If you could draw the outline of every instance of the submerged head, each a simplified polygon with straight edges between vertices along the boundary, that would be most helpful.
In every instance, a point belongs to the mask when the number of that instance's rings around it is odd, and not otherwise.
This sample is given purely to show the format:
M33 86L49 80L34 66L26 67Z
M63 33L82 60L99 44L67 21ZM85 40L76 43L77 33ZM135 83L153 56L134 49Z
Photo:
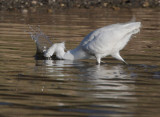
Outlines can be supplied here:
M45 57L51 57L55 52L56 56L60 59L63 59L63 57L65 53L64 49L65 51L65 43L63 42L61 43L56 43L51 46L44 54Z

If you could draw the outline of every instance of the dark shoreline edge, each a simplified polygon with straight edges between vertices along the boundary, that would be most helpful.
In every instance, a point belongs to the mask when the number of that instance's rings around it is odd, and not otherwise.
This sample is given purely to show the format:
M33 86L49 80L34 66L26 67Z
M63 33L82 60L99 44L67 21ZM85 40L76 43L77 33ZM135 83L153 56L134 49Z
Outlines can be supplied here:
M29 12L27 11L33 8L35 9L41 7L46 7L48 8L48 12L50 12L53 10L58 9L75 8L84 8L88 9L93 8L111 8L115 10L117 10L121 8L153 8L160 7L160 0L0 0L0 9L1 11L5 10L12 11L20 11Z

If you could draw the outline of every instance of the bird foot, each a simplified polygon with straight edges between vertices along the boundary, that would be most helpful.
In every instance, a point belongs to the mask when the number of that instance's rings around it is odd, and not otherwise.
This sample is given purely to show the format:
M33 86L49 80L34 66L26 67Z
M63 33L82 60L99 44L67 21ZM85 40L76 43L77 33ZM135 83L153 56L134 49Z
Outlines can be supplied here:
M104 64L106 63L103 61L99 62L101 63L96 62L97 65Z
M124 61L122 62L127 65L128 65L128 63Z
M106 62L102 61L100 62L103 64Z

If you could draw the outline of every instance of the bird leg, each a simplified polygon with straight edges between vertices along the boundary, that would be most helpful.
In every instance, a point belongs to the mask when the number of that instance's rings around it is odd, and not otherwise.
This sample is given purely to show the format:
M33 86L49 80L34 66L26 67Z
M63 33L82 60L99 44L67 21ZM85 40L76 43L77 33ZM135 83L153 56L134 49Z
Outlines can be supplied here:
M101 62L101 57L98 55L96 55L97 63L100 64Z
M127 65L129 64L125 61L122 61Z
M126 64L127 64L124 59L120 56L119 52L116 52L118 53L112 54L112 58L113 57L124 62Z

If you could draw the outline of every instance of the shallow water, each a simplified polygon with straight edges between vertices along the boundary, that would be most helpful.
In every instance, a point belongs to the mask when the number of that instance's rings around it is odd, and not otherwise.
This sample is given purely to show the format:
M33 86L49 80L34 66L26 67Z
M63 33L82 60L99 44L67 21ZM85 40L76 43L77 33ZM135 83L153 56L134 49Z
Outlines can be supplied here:
M129 117L133 116L140 117L144 117L148 116L152 117L156 117L160 116L160 44L160 9L122 9L118 11L114 11L105 9L72 9L68 10L57 10L52 13L48 13L44 11L34 13L24 14L12 12L0 12L0 76L0 116L9 117L26 117L30 116L34 117L65 116L85 116L98 117L102 116L119 117ZM28 31L28 24L35 26L40 25L41 30L51 39L53 43L65 41L67 50L77 46L86 34L95 29L113 23L129 21L134 15L137 20L142 22L141 32L133 38L121 52L122 57L130 64L126 65L115 59L110 57L107 57L103 59L105 63L100 66L96 65L96 60L81 60L77 61L55 60L35 60L34 56L36 51L36 47L29 34L24 31Z

